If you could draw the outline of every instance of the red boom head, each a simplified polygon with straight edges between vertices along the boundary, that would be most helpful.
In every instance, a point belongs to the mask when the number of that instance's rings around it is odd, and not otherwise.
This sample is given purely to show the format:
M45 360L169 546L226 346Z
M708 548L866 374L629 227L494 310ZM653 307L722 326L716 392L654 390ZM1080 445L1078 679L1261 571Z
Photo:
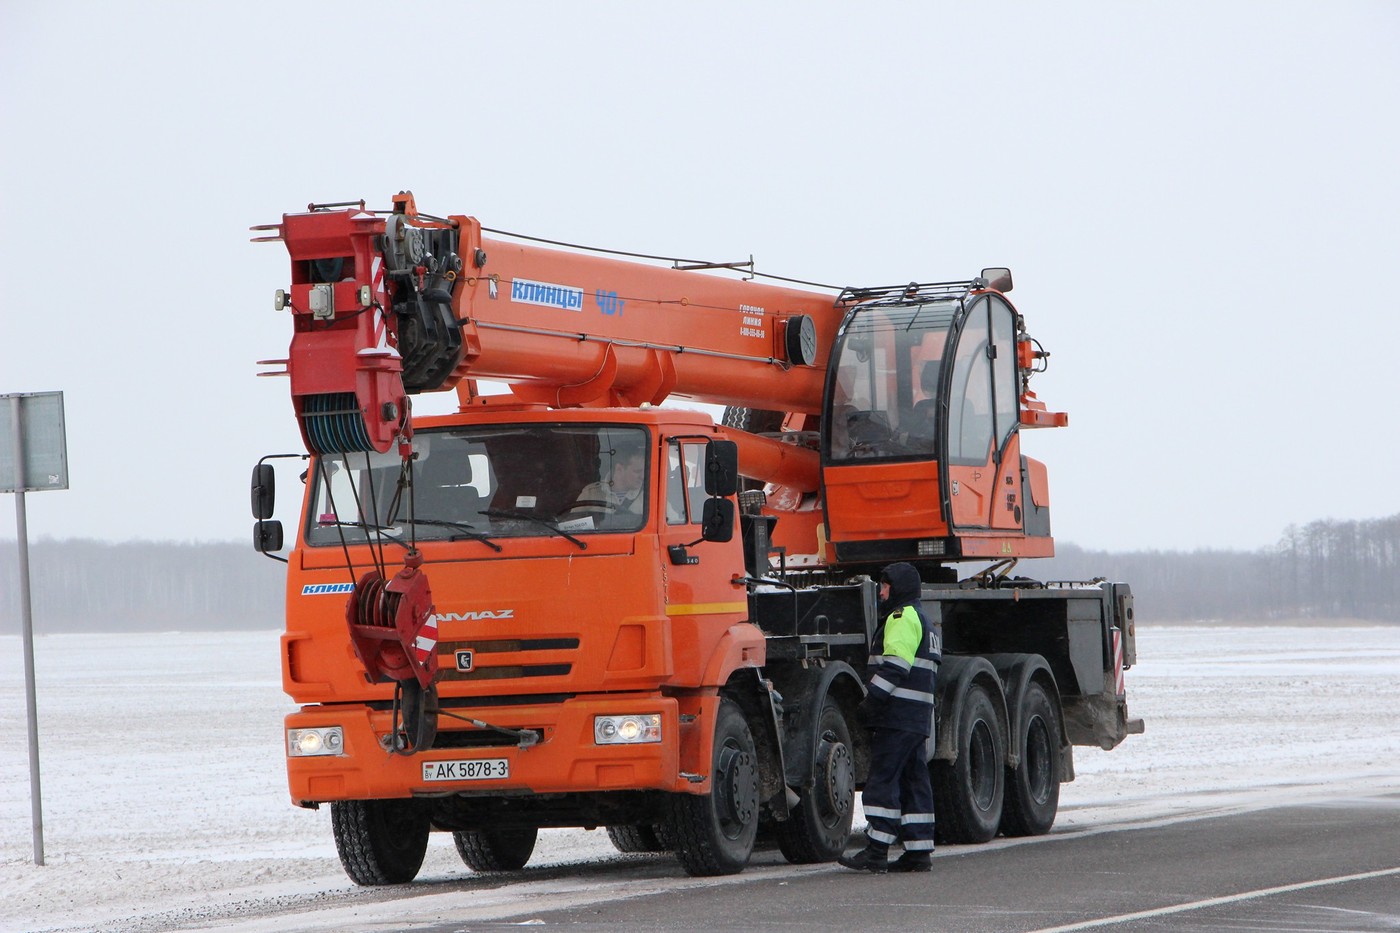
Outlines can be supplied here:
M307 448L313 452L386 451L407 427L408 393L441 388L462 360L461 328L452 310L453 292L462 263L456 253L457 231L447 222L419 221L409 194L395 198L395 213L386 216L358 208L332 210L313 206L309 213L285 215L277 229L292 259L292 290L278 301L294 313L294 334L287 362L294 407Z
M281 231L292 260L291 306L295 328L288 359L293 404L307 449L319 453L367 450L388 451L407 410L400 355L391 344L382 255L374 246L385 230L384 218L362 211L342 210L284 216Z

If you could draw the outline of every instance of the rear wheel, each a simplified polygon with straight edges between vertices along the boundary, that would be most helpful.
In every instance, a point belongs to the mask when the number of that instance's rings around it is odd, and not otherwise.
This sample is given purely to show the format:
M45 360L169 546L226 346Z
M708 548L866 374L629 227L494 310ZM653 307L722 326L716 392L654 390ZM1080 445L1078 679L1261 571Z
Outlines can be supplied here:
M536 843L538 831L535 827L517 827L453 832L455 845L463 862L475 871L484 873L520 870L529 861Z
M415 878L423 861L430 831L430 814L417 800L374 800L333 802L331 806L333 828L337 850L346 873L355 883L363 885L406 884Z
M849 727L836 701L828 696L823 704L817 727L817 738L813 761L812 784L787 820L774 825L780 849L788 862L801 863L828 861L840 856L849 837L854 809L854 763Z
M981 843L992 839L997 833L1001 820L1005 790L1005 740L992 696L987 687L979 684L970 688L956 713L957 729L957 757L953 762L935 760L930 767L935 801L936 841L940 843Z
M686 872L695 877L738 873L746 866L753 851L759 820L759 778L755 745L750 729L739 707L730 700L722 699L718 708L711 767L711 792L705 795L675 794L670 798L666 832L675 846L678 859Z
M1061 781L1061 725L1057 710L1045 687L1040 682L1032 682L1020 699L1020 731L1013 739L1017 744L1018 768L1005 770L1005 802L1000 831L1008 836L1040 835L1049 831L1056 817Z

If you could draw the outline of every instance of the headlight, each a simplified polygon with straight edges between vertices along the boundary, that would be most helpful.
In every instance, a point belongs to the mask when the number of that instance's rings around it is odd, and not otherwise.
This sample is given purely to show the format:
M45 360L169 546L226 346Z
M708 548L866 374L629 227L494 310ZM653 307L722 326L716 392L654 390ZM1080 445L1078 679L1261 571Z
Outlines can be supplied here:
M600 745L656 743L661 742L661 714L643 714L641 715L609 716L596 716L594 725L595 743Z
M287 729L287 753L289 757L303 757L341 755L343 751L343 731L340 726L309 729Z

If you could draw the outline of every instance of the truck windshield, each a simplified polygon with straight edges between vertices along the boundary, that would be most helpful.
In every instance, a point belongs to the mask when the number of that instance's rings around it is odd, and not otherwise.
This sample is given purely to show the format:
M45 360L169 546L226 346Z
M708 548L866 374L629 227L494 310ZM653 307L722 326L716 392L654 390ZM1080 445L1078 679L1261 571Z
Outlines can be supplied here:
M473 540L495 547L497 539L637 531L646 520L649 498L647 432L641 428L614 425L536 424L425 430L415 434L411 490L403 478L402 462L397 451L320 458L307 479L313 483L305 540L311 546L337 546L385 537L402 541Z
M957 301L940 301L908 305L875 305L851 311L840 332L827 395L825 454L831 463L860 458L926 458L936 455L939 417L938 393L948 333L962 305Z

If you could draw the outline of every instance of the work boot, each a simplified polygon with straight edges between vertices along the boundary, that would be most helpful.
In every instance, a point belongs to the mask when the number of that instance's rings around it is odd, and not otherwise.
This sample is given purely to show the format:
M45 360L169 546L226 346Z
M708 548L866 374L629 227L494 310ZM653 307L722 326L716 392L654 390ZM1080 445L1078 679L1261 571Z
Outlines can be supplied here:
M876 849L870 845L860 851L851 855L842 855L838 860L838 864L849 869L882 874L888 872L887 849Z
M888 871L900 873L931 872L931 854L925 851L906 851L894 862L888 865Z

